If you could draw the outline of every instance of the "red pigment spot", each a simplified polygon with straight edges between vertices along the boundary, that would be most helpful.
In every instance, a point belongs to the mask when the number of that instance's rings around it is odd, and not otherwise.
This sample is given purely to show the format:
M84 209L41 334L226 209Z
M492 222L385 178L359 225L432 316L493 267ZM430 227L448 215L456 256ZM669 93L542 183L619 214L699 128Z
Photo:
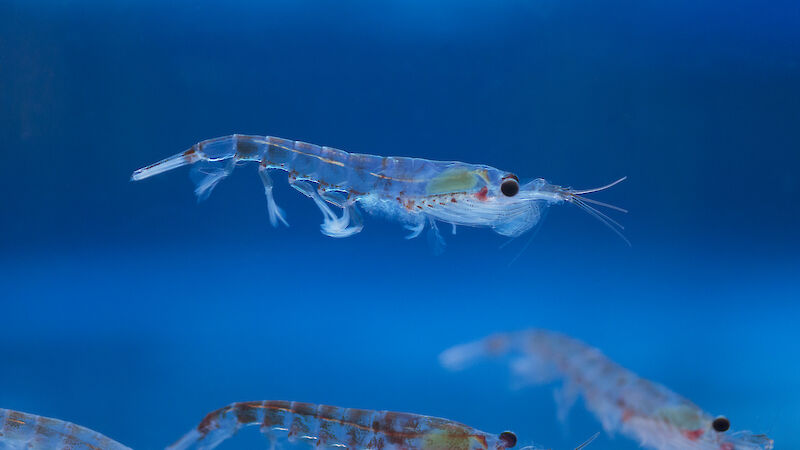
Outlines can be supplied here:
M487 340L487 345L489 352L493 355L497 356L505 351L507 347L507 341L502 337L490 337L488 341Z
M482 187L480 191L475 194L475 196L478 200L482 201L486 201L487 199L488 189L486 186Z
M704 430L702 429L698 429L696 430L683 430L682 433L688 439L693 441L697 440L704 434Z
M201 434L206 435L210 430L211 432L212 427L216 425L216 420L219 414L220 410L208 414L202 421L198 424L197 429Z
M450 201L453 203L457 203L457 199L456 201L455 197L452 197Z
M192 149L186 150L183 154L184 159L187 163L191 163L194 162L197 158L196 152L194 148L190 148Z
M634 414L631 410L627 409L624 409L623 412L621 420L624 422L628 421Z
M256 406L250 403L241 403L243 404L238 404L235 410L236 418L239 423L246 424L255 423L257 418Z

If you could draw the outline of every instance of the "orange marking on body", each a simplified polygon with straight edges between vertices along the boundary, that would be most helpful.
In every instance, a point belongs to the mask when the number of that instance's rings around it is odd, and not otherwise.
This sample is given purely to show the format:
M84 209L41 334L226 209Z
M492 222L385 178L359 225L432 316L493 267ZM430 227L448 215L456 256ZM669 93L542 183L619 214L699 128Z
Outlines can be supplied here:
M273 143L270 144L279 148L296 153L306 156L312 157L329 164L332 164L344 167L344 165L342 162L333 160L314 154L300 151L296 149Z
M423 182L428 180L414 179L409 179L397 178L377 173L371 172L369 172L369 174L375 177L392 181L409 182Z
M194 147L193 147L184 152L183 155L186 162L191 164L199 159L199 156L196 151Z
M488 190L489 189L485 186L481 188L481 190L476 193L475 196L478 200L483 201L487 201Z
M344 165L342 162L334 160L318 155L301 151L295 148L293 148L273 142L269 141L261 140L257 143L262 143L295 153L319 159L319 160L329 164L332 164L344 167ZM299 144L307 144L301 142Z

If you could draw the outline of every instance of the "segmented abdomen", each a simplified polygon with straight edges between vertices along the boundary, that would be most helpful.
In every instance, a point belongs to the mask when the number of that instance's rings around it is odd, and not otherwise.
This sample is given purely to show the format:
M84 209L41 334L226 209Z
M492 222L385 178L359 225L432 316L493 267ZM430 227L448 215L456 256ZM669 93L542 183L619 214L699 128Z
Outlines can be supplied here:
M599 401L601 397L606 401L622 409L641 411L641 414L648 414L666 405L685 404L696 408L691 402L660 385L642 378L611 360L600 351L578 340L559 333L542 330L530 330L523 333L526 351L535 356L551 362L569 379L583 390L595 401Z
M63 449L86 450L131 450L126 447L99 433L72 423L11 410L0 409L0 448L25 449Z
M313 445L322 447L335 446L356 449L446 449L459 450L500 448L496 437L456 422L416 414L344 408L306 403L281 401L260 401L235 403L208 414L199 426L170 448L177 449L189 448L195 445L199 448L212 448L235 433L239 428L249 425L260 425L262 433L271 439L304 440Z
M376 194L394 198L399 194L406 196L416 196L427 195L430 181L446 171L460 170L465 173L476 173L486 167L457 162L442 162L410 157L389 157L352 153L328 147L268 136L232 135L199 142L185 154L188 163L199 154L210 160L224 159L235 154L238 160L258 161L265 167L286 170L293 178L309 180L319 183L321 187L353 192L357 195L366 194Z
M565 379L565 384L556 394L559 417L565 419L568 410L578 395L583 395L587 409L596 415L607 431L618 430L652 447L665 449L684 448L727 448L713 445L717 438L709 434L712 417L690 401L659 384L640 377L611 360L598 350L578 340L559 333L545 330L528 330L519 332L497 334L478 341L450 348L441 355L441 361L446 367L459 368L480 358L520 352L524 356L514 362L513 368L524 381L535 383L547 382L554 377Z

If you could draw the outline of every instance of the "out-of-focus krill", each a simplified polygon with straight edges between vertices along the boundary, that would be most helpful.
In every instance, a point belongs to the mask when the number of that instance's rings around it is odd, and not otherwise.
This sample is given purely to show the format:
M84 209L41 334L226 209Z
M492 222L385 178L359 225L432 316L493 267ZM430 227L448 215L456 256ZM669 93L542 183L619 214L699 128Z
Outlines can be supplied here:
M768 450L773 448L773 441L766 436L745 431L729 431L730 423L727 418L712 416L687 399L658 384L642 378L610 360L598 350L588 346L582 342L559 333L543 330L529 330L517 332L496 334L477 341L452 347L439 355L442 365L451 369L460 369L485 358L514 354L519 356L511 361L512 370L524 382L538 384L560 379L565 382L556 395L559 419L565 420L568 410L581 394L587 407L600 420L607 432L618 431L636 440L645 447L663 450Z

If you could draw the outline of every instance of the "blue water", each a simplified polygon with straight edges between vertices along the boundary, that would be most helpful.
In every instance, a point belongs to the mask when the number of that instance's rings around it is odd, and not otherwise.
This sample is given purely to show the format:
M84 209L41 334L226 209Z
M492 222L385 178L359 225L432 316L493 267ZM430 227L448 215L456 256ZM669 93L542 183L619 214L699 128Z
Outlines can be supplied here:
M727 414L735 428L769 433L779 448L800 448L800 251L800 4L795 1L478 1L292 2L191 2L7 1L0 3L0 147L4 169L0 182L0 406L66 419L95 429L135 448L160 448L194 426L206 412L236 400L285 399L364 408L408 411L451 418L491 432L514 429L522 442L569 449L601 427L579 404L565 429L558 424L550 391L542 387L512 391L503 365L486 365L455 375L437 367L437 353L449 346L497 331L542 327L565 332L598 347L620 364L689 398L713 414ZM281 136L358 152L477 162L579 188L597 186L627 174L629 181L595 197L631 209L629 215L613 214L625 225L631 248L576 207L553 208L531 246L509 267L525 239L510 244L487 230L459 229L442 256L432 256L424 238L406 242L398 225L370 216L361 235L337 241L319 234L319 211L279 179L275 194L293 227L270 228L261 186L252 166L237 171L198 206L185 170L138 183L128 182L131 171L205 139L235 132ZM602 435L590 449L634 449L632 441ZM252 435L230 441L223 449L262 443Z

